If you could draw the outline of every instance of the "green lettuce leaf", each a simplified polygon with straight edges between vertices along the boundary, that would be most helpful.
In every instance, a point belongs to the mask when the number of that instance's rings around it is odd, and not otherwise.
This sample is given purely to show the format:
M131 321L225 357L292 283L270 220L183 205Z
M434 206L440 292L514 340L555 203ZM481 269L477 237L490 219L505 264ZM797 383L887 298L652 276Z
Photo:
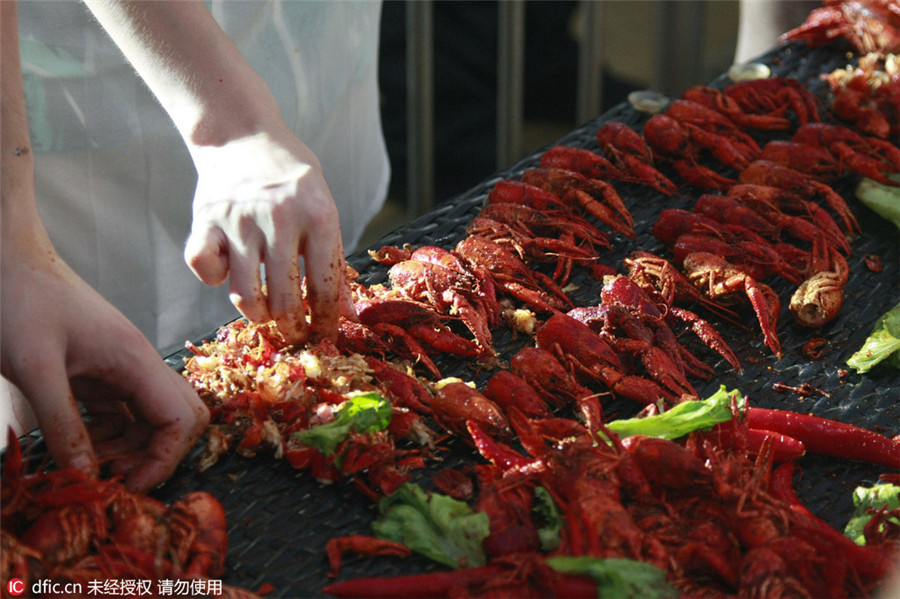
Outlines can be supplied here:
M643 599L647 598L662 599L679 597L679 592L666 582L666 571L649 564L634 560L615 558L597 558L589 556L555 556L547 559L547 563L554 569L564 574L587 575L597 582L597 597L605 599Z
M860 201L880 216L890 221L900 229L900 188L882 184L864 177L858 184L855 194ZM900 182L900 174L888 175L893 180Z
M739 410L746 409L746 400L739 391L729 391L723 386L717 392L705 400L684 402L674 406L667 411L657 415L640 418L621 419L609 422L607 428L621 437L638 435L668 439L676 439L697 430L705 430L719 423L733 420L732 402L736 400Z
M365 392L351 396L338 410L333 421L324 424L313 426L306 430L295 433L291 436L305 445L313 447L317 449L327 456L331 456L351 432L360 433L369 433L386 429L390 423L392 415L392 407L389 401L376 392Z
M899 303L880 318L861 348L852 355L847 361L847 365L860 373L868 372L872 367L882 362L889 364L896 368L900 368L900 303Z
M478 567L484 565L486 560L482 547L483 540L489 535L490 529L489 517L486 513L473 511L466 503L438 493L428 493L413 483L405 483L392 494L381 499L378 505L381 516L372 525L376 536L405 545L413 551L452 568Z
M865 537L863 531L872 516L867 510L885 507L890 510L900 508L900 486L886 483L868 487L857 487L853 494L853 500L855 507L855 511L845 528L844 534L861 546L866 544ZM900 525L900 520L892 519Z
M553 551L558 548L561 541L560 532L564 524L564 521L560 510L552 498L549 492L546 488L539 486L535 488L534 496L535 502L533 510L538 513L544 524L537 530L541 545L541 549L548 552Z

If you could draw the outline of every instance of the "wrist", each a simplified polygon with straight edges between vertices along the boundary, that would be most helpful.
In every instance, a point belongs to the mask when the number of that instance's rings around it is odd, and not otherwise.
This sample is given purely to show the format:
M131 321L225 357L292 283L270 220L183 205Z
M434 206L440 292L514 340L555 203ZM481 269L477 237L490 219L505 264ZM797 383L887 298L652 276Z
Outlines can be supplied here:
M281 120L279 109L265 82L254 72L247 72L240 77L233 75L231 80L220 79L211 85L193 115L188 117L179 128L185 141L190 149L212 146L222 146L232 141L260 134L270 129Z

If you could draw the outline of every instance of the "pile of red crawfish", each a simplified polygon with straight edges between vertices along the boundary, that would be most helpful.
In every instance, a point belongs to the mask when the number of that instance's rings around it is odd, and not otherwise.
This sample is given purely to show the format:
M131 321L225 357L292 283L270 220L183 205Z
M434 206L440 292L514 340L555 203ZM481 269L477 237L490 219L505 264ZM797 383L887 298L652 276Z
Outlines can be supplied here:
M19 440L10 432L2 471L0 571L4 581L22 580L27 597L38 582L45 581L69 590L66 596L145 595L166 594L161 585L168 584L172 595L176 585L191 585L193 589L208 589L224 599L251 599L255 594L221 584L228 544L225 513L219 502L209 493L195 490L168 506L146 495L129 492L119 480L101 480L80 471L69 469L28 473ZM3 597L13 597L5 583L1 591Z
M900 40L900 2L892 0L840 1L829 0L820 8L813 11L802 25L783 34L782 40L803 40L812 46L822 45L838 38L846 40L859 56L857 65L834 71L827 78L832 90L831 108L835 115L852 124L858 132L886 139L896 139L900 133Z
M214 411L205 464L231 448L245 456L269 451L325 481L349 477L368 498L388 496L441 453L445 435L455 435L478 450L488 463L461 470L440 470L431 480L437 490L468 500L491 519L487 567L390 579L345 581L325 589L338 596L593 596L593 582L551 571L536 543L532 509L537 486L548 490L566 522L559 554L631 558L660 566L680 593L699 596L866 596L890 573L900 530L872 537L868 546L856 546L804 508L790 487L796 458L810 451L900 468L900 440L825 419L754 407L722 429L674 441L606 435L613 443L595 443L597 431L605 431L604 397L632 399L644 415L699 398L693 384L714 378L717 368L741 369L740 361L707 317L739 323L748 310L759 325L766 351L781 357L777 323L783 299L797 323L815 329L835 318L841 309L853 239L861 232L853 213L832 185L849 172L891 185L888 176L900 172L900 150L886 139L842 125L820 100L792 78L776 77L730 84L723 89L693 87L638 131L620 122L607 122L596 130L598 150L553 146L518 177L497 181L456 246L383 246L369 254L388 269L386 283L367 286L350 279L359 320L342 320L337 340L297 348L287 346L272 325L229 324L211 341L191 348L185 374ZM350 394L374 390L391 401L394 417L386 430L350 434L330 456L300 442L296 433L331 419ZM669 255L633 249L620 271L602 261L615 240L635 239L633 219L616 186L619 182L649 186L663 195L693 198L693 209L663 209L651 230ZM406 556L408 548L382 539L355 536L333 539L327 550L336 576L342 551ZM444 377L439 365L448 356L487 374L483 386ZM577 306L572 297L574 272L603 283L597 303ZM497 352L493 338L505 328L534 341L509 357ZM766 281L776 278L794 288L784 299Z

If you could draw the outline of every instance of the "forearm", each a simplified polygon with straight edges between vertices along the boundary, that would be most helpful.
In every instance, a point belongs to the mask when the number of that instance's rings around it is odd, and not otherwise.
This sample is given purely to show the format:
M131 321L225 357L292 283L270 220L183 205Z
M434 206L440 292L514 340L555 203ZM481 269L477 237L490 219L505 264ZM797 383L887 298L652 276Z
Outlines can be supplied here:
M2 211L0 218L3 257L11 257L17 247L36 248L35 243L50 244L38 217L33 188L34 160L30 142L20 63L16 2L0 2L0 53L0 146L2 153L0 160L0 204Z
M160 102L189 146L218 146L235 139L256 133L274 118L279 118L277 105L266 84L246 61L218 25L204 4L198 0L182 1L88 0L87 5Z

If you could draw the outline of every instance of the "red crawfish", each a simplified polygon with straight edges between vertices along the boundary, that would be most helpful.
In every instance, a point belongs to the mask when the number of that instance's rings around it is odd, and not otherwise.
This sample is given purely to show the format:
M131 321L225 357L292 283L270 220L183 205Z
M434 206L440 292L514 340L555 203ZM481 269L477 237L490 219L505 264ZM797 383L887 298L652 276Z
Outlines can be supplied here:
M618 121L608 121L597 130L596 137L601 149L624 171L631 174L640 183L648 185L667 196L677 193L677 186L654 166L654 158L653 151L640 134L629 126Z
M777 294L768 286L757 281L752 277L717 255L706 252L697 252L688 255L684 260L684 268L687 278L710 298L728 303L737 301L740 296L745 297L751 304L761 327L766 344L776 356L781 357L782 351L776 330L781 305Z

